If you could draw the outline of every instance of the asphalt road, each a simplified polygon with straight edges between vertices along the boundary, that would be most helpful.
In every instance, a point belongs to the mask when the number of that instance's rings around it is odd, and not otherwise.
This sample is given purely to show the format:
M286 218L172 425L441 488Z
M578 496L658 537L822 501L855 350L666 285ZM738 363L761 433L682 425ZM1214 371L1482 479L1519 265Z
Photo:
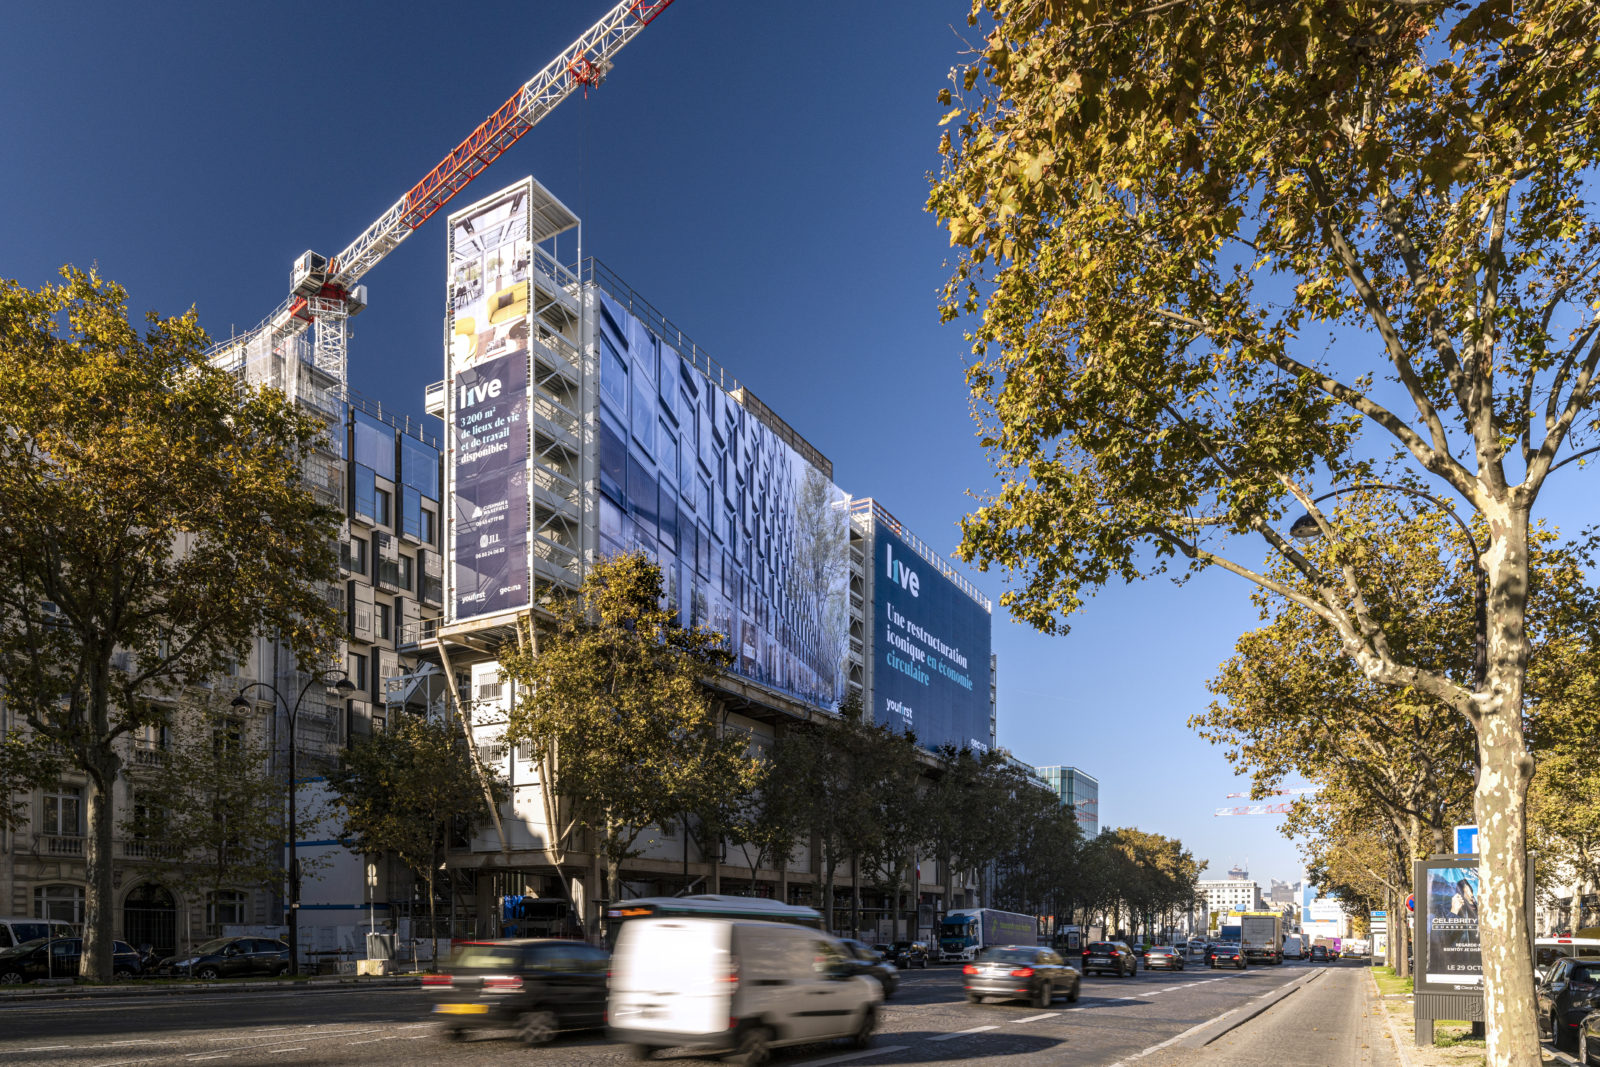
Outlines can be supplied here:
M1183 1062L1321 1065L1391 1064L1388 1058L1351 1058L1347 1053L1368 1041L1359 966L1290 964L1237 971L1142 972L1135 978L1086 977L1079 1002L1041 1011L1019 1003L970 1005L962 995L959 969L946 966L906 972L899 991L883 1010L876 1045L862 1052L839 1046L813 1046L780 1051L774 1067L825 1067L846 1063L872 1067L906 1064L979 1064L989 1067L1059 1067L1065 1054L1073 1065L1121 1066L1142 1059L1141 1067ZM262 1064L534 1064L544 1067L632 1067L624 1051L597 1034L571 1034L544 1048L525 1049L508 1034L488 1034L460 1044L441 1040L429 1015L431 997L419 989L225 993L176 997L125 997L28 1003L0 1003L0 1065L41 1064L53 1067L215 1063L222 1067ZM1243 1017L1259 1000L1315 970L1326 971L1251 1021L1207 1047L1188 1047L1214 1031L1207 1024L1224 1016ZM1273 1030L1258 1049L1278 1051L1274 1057L1245 1060L1241 1039ZM667 1056L656 1062L698 1067L716 1060ZM1318 1040L1306 1040L1306 1026L1320 1026Z

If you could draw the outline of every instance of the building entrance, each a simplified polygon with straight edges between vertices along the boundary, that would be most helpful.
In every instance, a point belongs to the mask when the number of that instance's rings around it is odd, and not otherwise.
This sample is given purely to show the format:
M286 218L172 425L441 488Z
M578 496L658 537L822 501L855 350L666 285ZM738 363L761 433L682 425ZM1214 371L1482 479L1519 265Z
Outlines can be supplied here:
M177 910L173 896L167 889L153 883L143 883L130 891L124 901L123 918L123 939L137 949L142 950L144 945L151 945L157 959L176 955L176 924Z

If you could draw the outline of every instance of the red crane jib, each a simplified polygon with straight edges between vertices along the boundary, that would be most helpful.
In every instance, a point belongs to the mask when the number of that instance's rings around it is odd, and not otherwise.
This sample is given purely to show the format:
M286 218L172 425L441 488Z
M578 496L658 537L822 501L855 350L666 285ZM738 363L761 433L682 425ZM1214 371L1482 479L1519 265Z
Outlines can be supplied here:
M522 93L521 89L485 120L439 164L407 193L402 221L411 230L418 228L533 127L520 114L519 101ZM579 54L567 67L567 75L586 87L599 84L598 72L588 56ZM636 0L632 8L634 16L644 26L651 22L674 0Z

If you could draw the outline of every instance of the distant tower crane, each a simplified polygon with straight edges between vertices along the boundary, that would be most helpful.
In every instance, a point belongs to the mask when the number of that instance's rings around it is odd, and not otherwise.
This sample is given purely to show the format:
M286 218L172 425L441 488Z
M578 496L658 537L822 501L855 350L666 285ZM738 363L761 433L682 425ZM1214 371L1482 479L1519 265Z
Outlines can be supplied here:
M674 0L622 0L511 96L420 181L341 252L330 258L308 250L293 263L290 296L271 316L249 332L216 346L215 353L265 341L266 351L276 350L309 327L313 328L313 366L337 382L341 398L347 390L346 319L366 307L365 287L358 285L360 279L574 91L599 86L610 71L616 54Z

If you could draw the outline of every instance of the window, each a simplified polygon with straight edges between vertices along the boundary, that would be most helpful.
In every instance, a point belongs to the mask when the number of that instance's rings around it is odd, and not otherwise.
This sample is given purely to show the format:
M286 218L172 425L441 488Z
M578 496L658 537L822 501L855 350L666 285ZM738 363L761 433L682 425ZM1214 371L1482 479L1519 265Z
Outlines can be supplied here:
M356 464L352 481L354 498L352 506L355 515L370 522L377 522L376 478L375 473L369 468Z
M59 785L44 791L41 816L43 834L58 836L82 836L82 787Z
M220 890L210 894L207 903L207 924L219 932L223 925L240 925L246 923L246 896L242 891L232 890Z
M379 420L359 412L353 412L354 460L373 471L378 475L392 481L395 477L395 432Z
M401 491L401 518L400 529L403 534L417 540L429 543L433 543L433 513L424 509L422 496L416 489L402 486Z
M341 567L349 573L363 575L367 575L368 545L366 539L357 537L345 542L341 542Z
M34 895L34 918L58 920L74 924L81 924L84 918L84 887L64 884L53 884L36 887Z
M392 494L388 490L381 488L375 488L375 502L374 519L380 525L391 525L392 507L391 509Z
M381 640L389 640L392 636L392 618L393 610L391 605L383 602L376 602L374 606L376 625L376 637Z
M412 557L401 555L397 561L396 578L396 583L398 587L408 591L413 590L415 564Z
M601 362L601 386L606 396L616 407L619 411L626 411L628 392L628 374L626 366L608 337L602 330L600 334Z
M348 653L347 658L347 666L346 671L349 679L358 691L365 691L367 687L367 656L357 653Z
M436 501L440 498L439 476L440 456L438 450L409 436L400 435L401 483L416 490L423 496Z

